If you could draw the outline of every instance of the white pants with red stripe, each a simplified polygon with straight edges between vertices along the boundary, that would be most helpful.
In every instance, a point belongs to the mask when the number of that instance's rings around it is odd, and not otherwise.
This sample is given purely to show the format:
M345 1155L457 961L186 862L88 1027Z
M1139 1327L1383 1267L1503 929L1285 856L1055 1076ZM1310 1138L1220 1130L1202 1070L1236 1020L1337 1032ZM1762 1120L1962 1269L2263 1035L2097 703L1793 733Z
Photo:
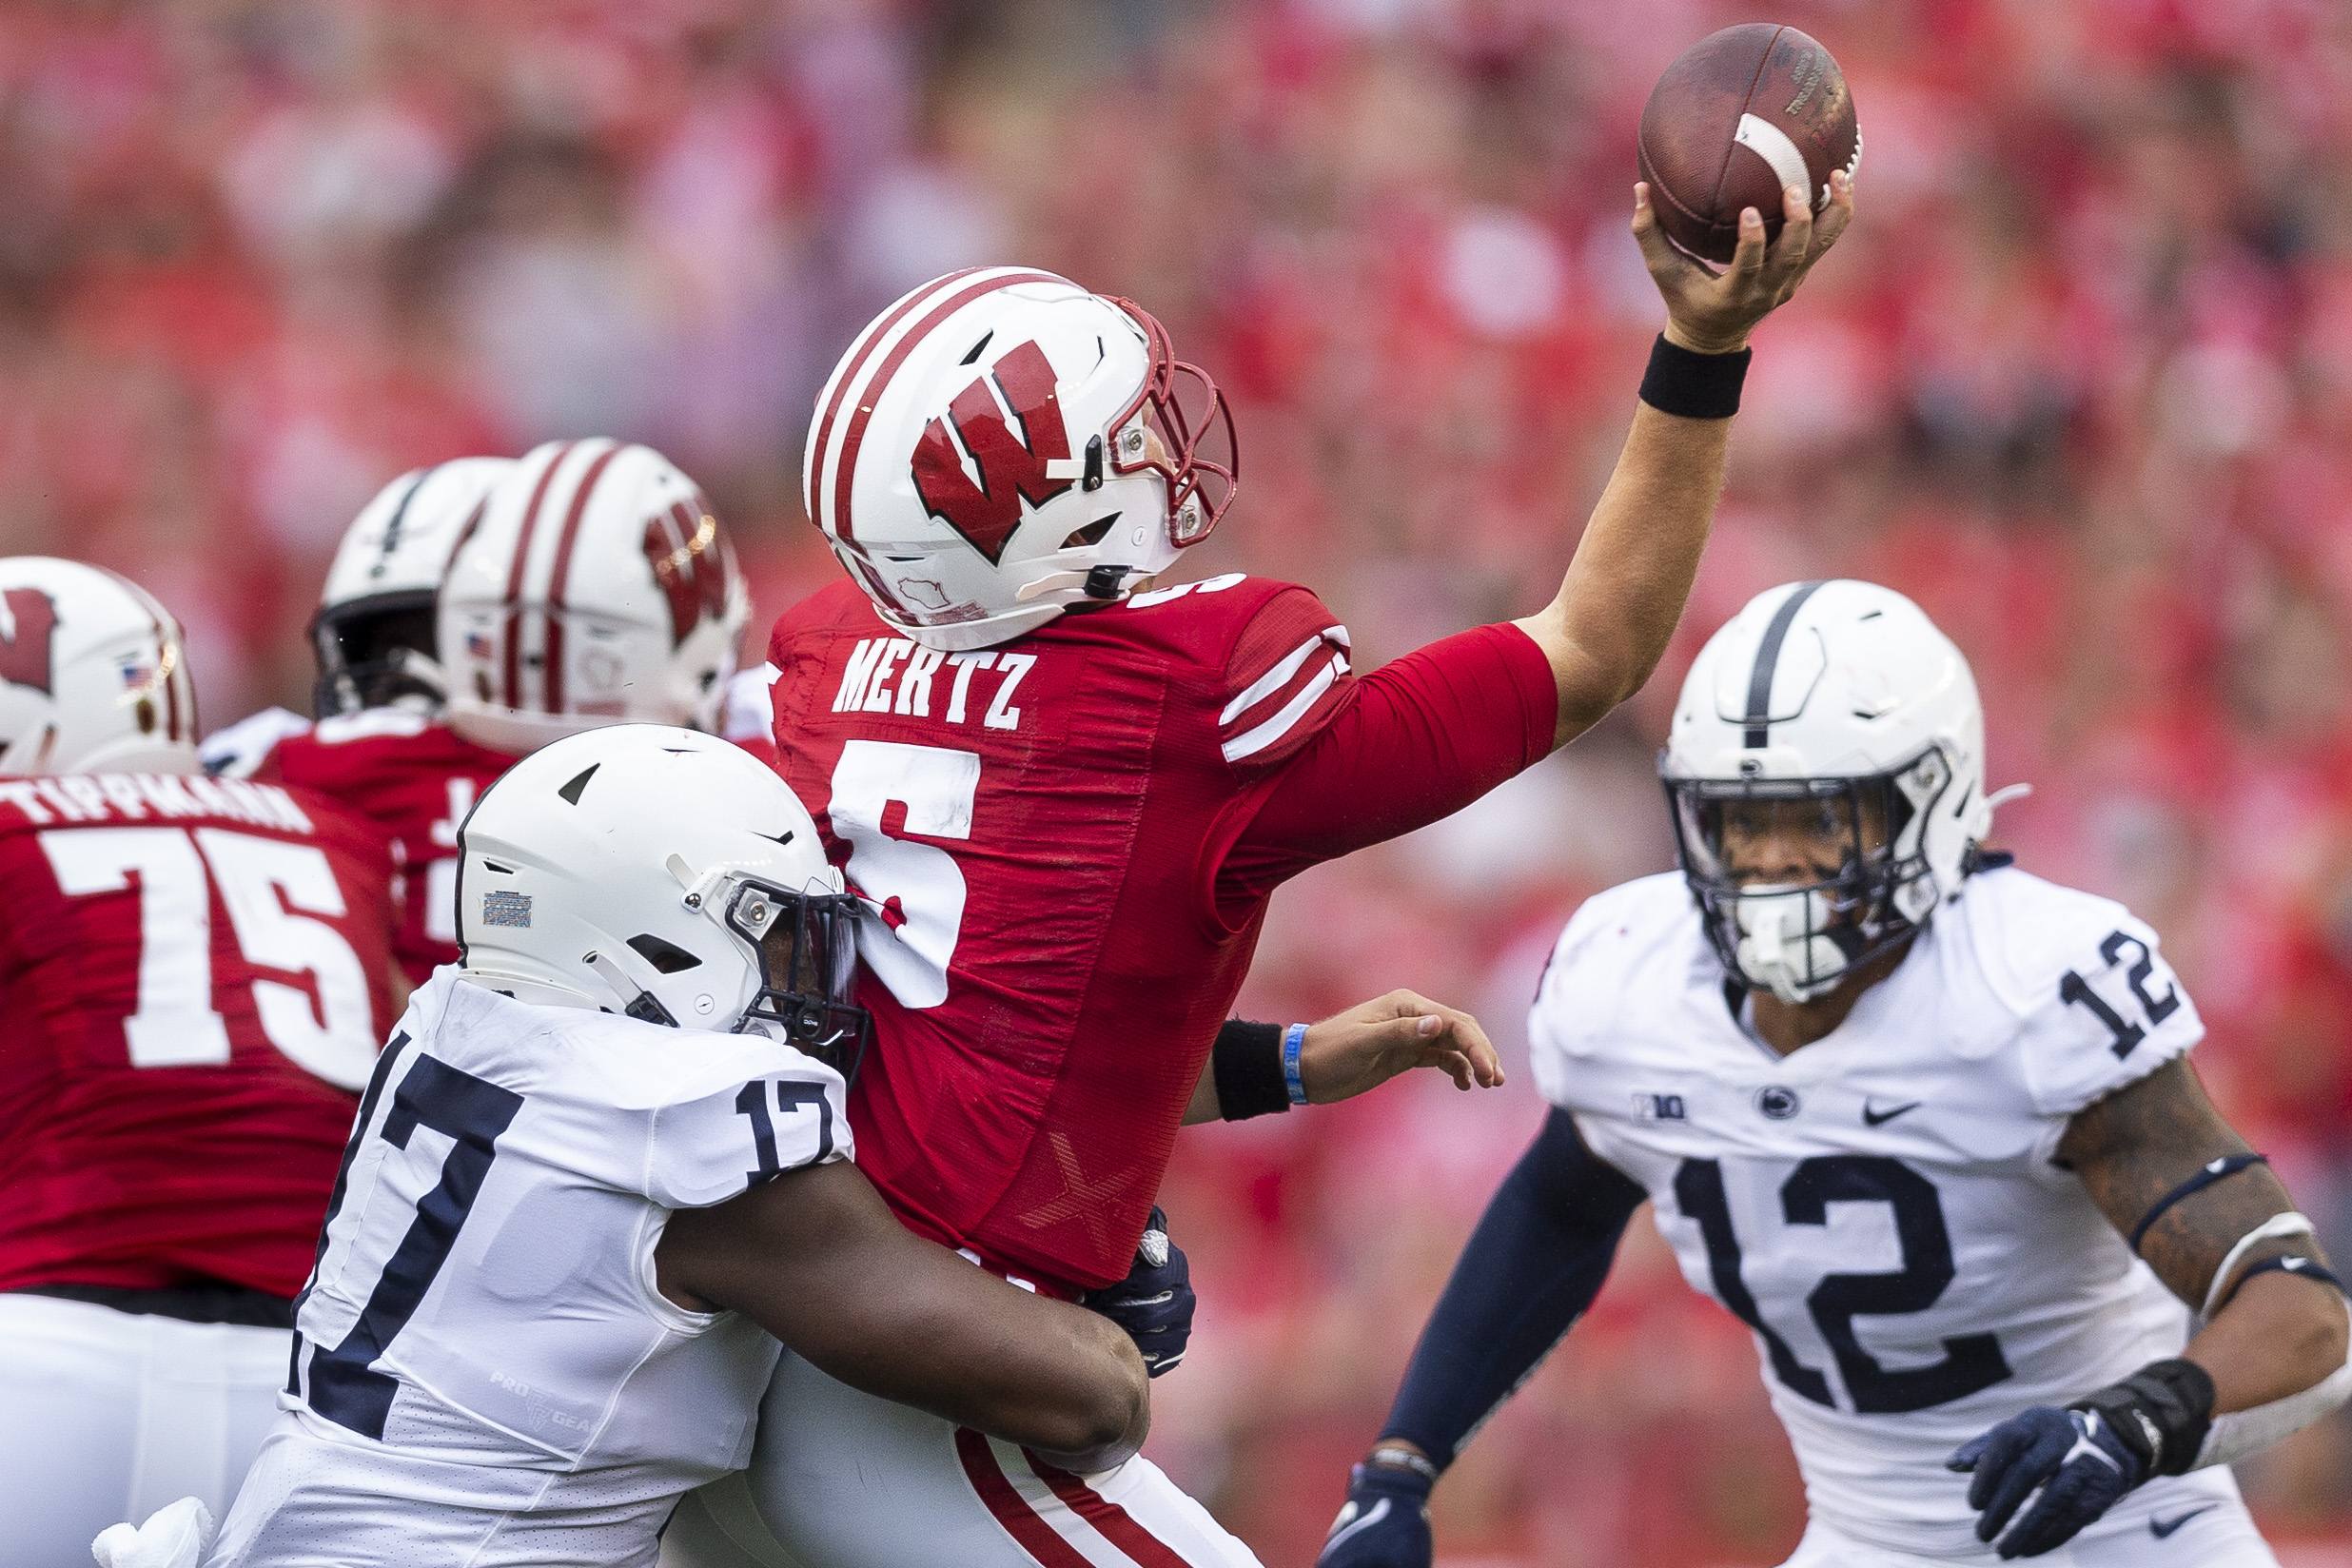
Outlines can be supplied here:
M0 1293L0 1563L11 1568L89 1568L91 1539L115 1522L138 1522L181 1496L197 1496L221 1518L277 1412L277 1396L285 1380L291 1335L286 1330L189 1323L86 1303L21 1293Z
M1140 1457L1108 1473L1080 1478L1032 1460L1015 1445L983 1438L928 1414L853 1391L787 1352L770 1384L751 1469L688 1495L664 1537L663 1568L1260 1568L1256 1557L1153 1464Z

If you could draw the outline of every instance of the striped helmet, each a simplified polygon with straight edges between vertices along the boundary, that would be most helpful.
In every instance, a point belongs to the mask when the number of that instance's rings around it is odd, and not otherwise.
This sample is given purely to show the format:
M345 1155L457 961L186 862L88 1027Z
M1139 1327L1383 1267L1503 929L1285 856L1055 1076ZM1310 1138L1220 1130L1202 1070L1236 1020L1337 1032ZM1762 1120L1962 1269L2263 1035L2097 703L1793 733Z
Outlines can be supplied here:
M22 775L114 772L199 773L195 696L179 623L151 595L114 573L76 561L44 557L0 559L0 774Z
M884 620L925 647L953 651L994 646L1038 627L1071 606L1119 601L1147 587L1186 547L1206 539L1231 500L1237 473L1232 424L1222 396L1205 372L1176 360L1166 332L1143 309L1040 270L998 266L953 273L914 289L872 323L844 354L819 397L803 460L807 511Z
M519 755L578 731L628 719L714 730L749 608L747 593L727 537L696 485L670 461L646 446L596 439L547 443L527 454L491 492L478 522L459 544L439 597L438 641L449 690L447 717L459 734L492 748Z
M314 711L323 717L406 700L438 706L444 694L434 642L437 595L457 544L478 519L495 484L515 467L513 460L473 456L405 473L383 487L349 524L328 571L310 629L318 668Z
M1785 584L1761 593L1707 642L1685 679L1660 765L1684 872L1718 953L1732 973L1793 1004L1827 993L1850 970L1904 939L1977 868L1976 848L2005 793L1985 794L1982 706L1963 653L1907 597L1872 583L1840 579Z

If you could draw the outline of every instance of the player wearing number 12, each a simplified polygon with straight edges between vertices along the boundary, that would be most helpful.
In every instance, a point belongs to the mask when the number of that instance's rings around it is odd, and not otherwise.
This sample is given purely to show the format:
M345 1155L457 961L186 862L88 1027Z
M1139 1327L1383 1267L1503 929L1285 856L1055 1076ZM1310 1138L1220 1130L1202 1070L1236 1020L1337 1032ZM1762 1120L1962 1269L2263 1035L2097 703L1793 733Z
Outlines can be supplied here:
M1276 886L1308 867L1447 815L1574 738L1641 685L1674 628L1712 518L1750 329L1794 288L1852 210L1843 179L1818 226L1801 190L1770 251L1753 212L1737 265L1718 279L1672 251L1638 190L1634 226L1670 315L1617 466L1552 603L1521 621L1469 630L1359 676L1345 628L1305 587L1232 575L1159 587L1233 498L1238 464L1224 400L1146 310L1047 273L1004 266L951 275L911 292L859 335L820 394L803 462L808 508L849 576L781 617L769 646L779 761L873 913L860 927L877 1048L852 1104L864 1168L911 1225L1049 1291L1100 1287L1123 1276ZM796 1362L779 1372L751 1484L792 1552L823 1567L924 1561L930 1501L896 1524L850 1502L864 1475L905 1471L910 1495L995 1516L989 1537L1009 1564L1113 1549L1152 1561L1248 1561L1247 1551L1139 1472L1077 1493L1046 1485L1015 1458L893 1424L888 1414L785 1397Z
M193 689L178 627L154 598L111 574L71 561L18 558L0 570L0 1562L47 1565L84 1562L94 1531L189 1493L222 1508L272 1418L291 1318L343 1140L390 1010L391 866L371 823L301 789L204 778L197 760Z
M1907 598L1867 582L1789 584L1762 594L1706 645L1683 687L1662 764L1685 874L1651 876L1595 896L1566 927L1530 1015L1538 1086L1556 1107L1470 1240L1321 1557L1322 1568L1427 1568L1433 1545L1422 1506L1434 1480L1595 1297L1627 1220L1646 1197L1687 1278L1748 1323L1805 1480L1812 1523L1787 1568L1983 1563L2058 1551L2069 1568L2275 1568L2225 1466L2340 1404L2352 1385L2345 1302L2283 1187L2210 1107L2186 1059L2203 1028L2150 930L2112 902L2045 882L1978 848L2000 796L1984 792L1983 720L1966 659Z

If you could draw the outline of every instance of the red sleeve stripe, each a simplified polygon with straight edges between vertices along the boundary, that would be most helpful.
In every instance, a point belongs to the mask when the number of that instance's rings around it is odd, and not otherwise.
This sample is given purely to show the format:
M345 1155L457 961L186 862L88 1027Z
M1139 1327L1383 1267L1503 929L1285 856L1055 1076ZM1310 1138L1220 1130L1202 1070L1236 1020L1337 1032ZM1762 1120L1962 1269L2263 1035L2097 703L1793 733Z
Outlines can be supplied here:
M1221 715L1222 755L1228 763L1238 762L1278 744L1349 669L1343 628L1333 627L1309 639L1238 696ZM1325 658L1315 657L1331 642L1340 646ZM1251 719L1258 720L1245 730L1239 727Z

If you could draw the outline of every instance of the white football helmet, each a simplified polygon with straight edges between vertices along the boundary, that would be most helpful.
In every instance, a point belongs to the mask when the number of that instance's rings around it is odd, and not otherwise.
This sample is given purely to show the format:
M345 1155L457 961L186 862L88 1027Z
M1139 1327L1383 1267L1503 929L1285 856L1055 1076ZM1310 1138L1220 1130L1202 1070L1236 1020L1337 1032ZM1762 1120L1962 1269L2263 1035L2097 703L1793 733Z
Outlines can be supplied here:
M812 819L783 779L735 746L696 731L626 723L559 739L517 764L486 791L459 832L458 931L466 978L527 1002L597 1009L678 1028L766 1034L852 1074L870 1024L853 1000L856 903L827 858Z
M109 570L46 556L0 559L0 774L22 775L116 772L199 773L195 696L179 623L150 594Z
M1846 971L1908 936L1976 868L1976 850L2002 797L1983 792L1983 714L1968 660L1911 599L1886 587L1840 578L1782 585L1757 596L1706 643L1684 682L1660 766L1684 872L1703 913L1711 940L1732 973L1793 1004L1826 993ZM1724 855L1725 816L1742 805L1799 802L1813 824L1850 835L1840 870L1824 880L1742 882Z
M651 448L598 439L548 442L529 453L493 488L479 523L459 545L441 588L438 648L449 687L446 718L467 739L518 755L588 728L630 719L714 729L749 610L747 592L727 535L693 480Z
M996 645L1034 629L1074 605L1118 601L1146 587L1188 546L1206 539L1230 501L1238 474L1232 422L1222 395L1204 371L1175 360L1167 333L1143 309L1039 270L997 266L954 273L914 289L871 323L842 357L819 397L803 460L806 509L885 621L923 646L954 652Z
M435 599L456 547L500 480L516 467L512 459L462 458L402 475L383 487L348 526L329 569L310 631L319 672L314 702L317 716L325 717L405 701L429 709L438 708L446 692L436 654Z

